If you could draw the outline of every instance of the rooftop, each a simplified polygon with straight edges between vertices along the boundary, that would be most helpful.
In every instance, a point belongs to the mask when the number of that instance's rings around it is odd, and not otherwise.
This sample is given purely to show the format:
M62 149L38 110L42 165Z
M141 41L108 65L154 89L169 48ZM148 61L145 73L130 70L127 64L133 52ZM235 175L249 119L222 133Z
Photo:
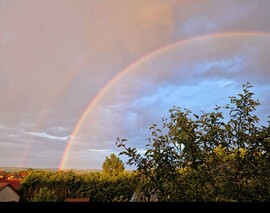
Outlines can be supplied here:
M4 189L5 187L9 185L9 183L0 183L0 191Z
M63 201L66 202L90 202L90 198L67 198Z

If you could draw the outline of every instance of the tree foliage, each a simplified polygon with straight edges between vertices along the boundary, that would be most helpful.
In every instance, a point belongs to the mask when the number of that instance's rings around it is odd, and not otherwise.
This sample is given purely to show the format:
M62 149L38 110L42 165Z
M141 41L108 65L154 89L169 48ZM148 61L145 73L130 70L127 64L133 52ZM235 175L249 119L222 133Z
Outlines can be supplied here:
M137 166L137 173L140 181L138 190L143 194L142 199L150 200L151 195L156 194L159 201L270 201L270 157L269 153L270 143L270 126L261 126L258 125L259 119L254 113L258 105L260 105L259 101L252 98L254 94L250 91L251 85L247 82L243 87L243 93L230 97L230 104L223 107L217 106L212 112L208 113L202 112L201 115L193 114L191 110L174 107L169 111L170 115L169 119L163 119L163 130L165 133L155 124L150 127L151 135L146 146L146 152L143 154L139 154L136 148L126 147L127 140L118 138L116 144L124 150L120 154L127 155L129 159L127 164Z
M51 190L47 187L41 187L43 188L39 188L39 190L35 192L34 196L31 199L32 202L57 202L59 198L56 195L55 190Z
M121 159L114 154L111 154L109 158L107 156L102 166L103 172L105 174L109 176L117 176L122 172L123 172L125 168L124 167L124 163L120 160Z
M58 172L33 170L22 182L21 187L22 201L27 202L39 201L44 202L63 201L67 198L90 198L91 202L106 202L129 201L137 185L137 180L135 177L133 172L123 172L117 176L112 176L105 175L101 172L93 172L78 174L73 171L58 171Z

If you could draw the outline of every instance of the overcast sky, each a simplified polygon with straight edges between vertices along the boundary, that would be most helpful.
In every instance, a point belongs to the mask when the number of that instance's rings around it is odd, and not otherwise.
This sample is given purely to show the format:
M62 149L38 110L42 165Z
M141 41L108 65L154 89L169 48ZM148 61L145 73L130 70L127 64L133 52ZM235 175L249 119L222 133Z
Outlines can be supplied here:
M62 168L93 169L100 169L106 156L122 151L115 146L116 136L128 138L128 144L143 150L150 133L148 129L152 123L161 124L162 117L168 117L168 110L175 105L184 108L188 108L195 112L210 111L216 106L229 103L228 97L240 93L242 83L250 81L254 87L253 91L262 104L257 113L262 119L262 124L266 123L266 118L270 113L269 105L270 83L270 0L108 0L0 0L0 166L18 166L40 168L58 168L63 158L67 143L71 143ZM91 106L76 133L72 135L73 130L89 105Z

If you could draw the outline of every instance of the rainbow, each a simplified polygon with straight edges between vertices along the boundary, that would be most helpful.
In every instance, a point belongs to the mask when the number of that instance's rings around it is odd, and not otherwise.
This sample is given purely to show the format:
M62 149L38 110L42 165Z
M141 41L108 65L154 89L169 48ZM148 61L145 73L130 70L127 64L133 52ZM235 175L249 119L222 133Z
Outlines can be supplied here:
M38 130L47 116L49 112L49 110L58 100L60 96L64 94L64 93L70 85L70 84L74 79L81 69L82 68L88 63L89 63L90 55L89 53L73 70L69 71L68 75L60 85L56 91L49 99L41 110L41 111L36 121L32 130L33 132L38 131ZM25 163L26 157L29 153L31 148L31 144L33 143L33 139L30 135L21 156L21 160L20 165L21 167L25 166Z
M94 97L89 103L88 105L82 113L71 134L68 141L63 153L59 167L60 170L64 169L65 165L68 155L73 143L74 139L79 132L81 127L85 121L88 115L112 85L114 84L125 75L141 65L143 63L176 47L192 43L193 42L206 39L219 38L224 38L236 36L255 37L265 37L270 38L270 33L262 32L227 32L225 33L220 33L210 34L189 38L182 40L176 42L165 46L145 55L122 70L109 81Z

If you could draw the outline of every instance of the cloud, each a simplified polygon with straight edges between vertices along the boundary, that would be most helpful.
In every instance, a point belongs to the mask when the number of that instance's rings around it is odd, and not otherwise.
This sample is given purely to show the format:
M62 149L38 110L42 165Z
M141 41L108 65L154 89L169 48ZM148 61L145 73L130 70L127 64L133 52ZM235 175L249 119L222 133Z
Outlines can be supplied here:
M195 62L191 69L195 74L201 74L201 75L210 71L214 69L219 70L223 70L227 73L231 73L235 74L235 73L240 71L243 65L243 63L245 59L245 57L241 55L236 55L234 56L229 58L211 59L209 61L209 59L201 61Z
M174 32L176 37L180 35L190 36L194 36L203 34L207 34L212 32L247 31L262 31L269 30L270 28L267 22L264 18L266 14L267 9L266 9L269 4L268 0L256 1L234 0L221 1L223 0L217 0L214 4L211 0L207 0L198 3L187 1L176 3L173 8L174 12L174 20L176 27Z
M18 137L20 135L14 134L10 134L7 136L12 137Z
M140 8L137 14L138 20L139 18L140 23L143 28L149 28L156 25L160 26L164 25L163 26L170 29L170 31L172 30L173 26L172 17L172 13L170 5L165 3L166 2L161 2L163 3L158 3L145 5Z
M28 134L33 136L37 136L43 138L51 139L52 140L56 140L67 141L69 137L70 136L60 137L56 136L47 134L46 132L25 132L25 134Z
M89 151L94 152L108 152L108 150L102 149L89 149Z
M19 127L26 128L31 128L35 126L33 125L35 124L31 123L20 122L19 125Z
M57 126L59 127L52 127L52 129L54 129L58 131L66 131L67 129L61 126Z
M168 109L174 105L189 108L196 112L211 110L215 104L227 103L229 96L241 92L241 84L249 80L255 87L255 93L264 102L259 115L269 114L268 101L270 74L269 69L270 39L266 37L250 36L210 37L182 43L171 48L150 56L155 51L169 45L191 38L207 34L242 31L255 32L270 32L269 0L214 0L197 1L193 0L132 0L128 1L118 0L111 1L103 0L92 1L76 0L41 1L37 4L35 0L21 1L1 1L0 9L1 14L0 33L0 122L0 163L18 164L18 158L25 158L25 165L36 167L57 167L66 147L69 137L85 109L107 84L125 68L130 67L129 71L115 80L92 109L82 125L79 132L74 138L67 165L73 168L79 167L94 168L100 167L107 154L120 151L115 145L116 136L128 138L128 145L135 146L142 150L149 135L149 128L152 123L161 124L161 118L169 116ZM130 66L146 56L146 60L131 69ZM5 156L14 156L7 162ZM21 150L26 150L24 157Z
M6 148L6 146L15 147L13 146L17 147L21 147L19 148L23 147L23 145L19 143L16 143L8 141L1 141L1 146L2 146Z
M189 35L193 35L198 33L202 31L203 30L207 32L212 31L218 29L218 25L213 21L213 22L209 20L205 17L198 17L194 18L191 18L186 21L182 27L184 32Z
M1 124L0 127L0 129L7 130L15 130L17 129L13 127L9 127L3 124Z

